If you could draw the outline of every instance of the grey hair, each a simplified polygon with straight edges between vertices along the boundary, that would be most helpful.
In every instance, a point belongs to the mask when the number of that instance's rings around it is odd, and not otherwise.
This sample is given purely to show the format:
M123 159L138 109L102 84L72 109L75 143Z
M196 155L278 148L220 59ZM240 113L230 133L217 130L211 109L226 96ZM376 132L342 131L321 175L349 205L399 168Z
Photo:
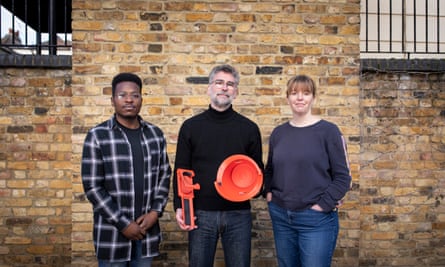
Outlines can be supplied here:
M212 83L215 75L220 72L224 72L227 73L232 74L235 80L235 84L238 85L240 80L240 76L238 72L233 66L226 64L222 65L219 65L214 67L211 71L209 75L209 83Z

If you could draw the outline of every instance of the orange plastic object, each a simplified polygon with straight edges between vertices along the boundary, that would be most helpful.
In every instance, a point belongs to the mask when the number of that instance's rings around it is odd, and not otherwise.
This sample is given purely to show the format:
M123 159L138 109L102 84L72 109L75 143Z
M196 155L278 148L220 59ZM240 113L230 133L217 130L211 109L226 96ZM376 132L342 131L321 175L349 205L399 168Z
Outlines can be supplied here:
M238 202L245 201L253 197L259 193L263 183L263 175L256 162L246 155L236 154L231 156L230 156L223 161L218 169L216 182L214 182L217 192L224 198L231 201Z
M194 190L200 190L200 184L193 184L193 180L194 174L193 170L183 169L178 168L177 170L178 194L181 199L182 205L182 213L184 220L185 224L193 227L195 226L194 213L193 202L194 194Z

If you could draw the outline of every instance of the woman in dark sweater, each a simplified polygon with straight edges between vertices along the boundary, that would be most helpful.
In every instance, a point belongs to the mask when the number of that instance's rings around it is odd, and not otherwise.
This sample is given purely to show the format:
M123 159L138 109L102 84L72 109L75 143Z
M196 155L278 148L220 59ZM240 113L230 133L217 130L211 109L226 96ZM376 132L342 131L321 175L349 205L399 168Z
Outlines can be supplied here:
M270 136L269 151L265 172L265 190L272 222L279 266L296 267L294 266L319 267L330 266L333 253L339 229L337 206L350 187L351 179L347 158L345 141L337 126L312 114L311 109L315 100L316 90L314 82L309 76L300 75L288 80L286 96L293 115L291 120L275 128Z
M175 162L175 177L173 181L174 195L174 208L176 212L176 220L181 229L189 231L189 266L196 267L207 267L213 265L218 239L221 238L224 252L225 266L230 267L250 267L251 235L252 222L249 201L234 202L225 199L218 194L214 184L220 164L228 157L235 154L247 155L254 160L261 170L263 169L261 136L258 126L252 121L233 110L232 103L238 93L239 74L234 68L228 65L222 65L214 68L211 72L209 77L208 94L210 98L210 104L207 110L185 121L179 132ZM176 173L177 168L193 170L195 175L192 182L200 184L200 189L194 192L194 205L197 229L185 224L182 214L181 200L178 196L178 187Z

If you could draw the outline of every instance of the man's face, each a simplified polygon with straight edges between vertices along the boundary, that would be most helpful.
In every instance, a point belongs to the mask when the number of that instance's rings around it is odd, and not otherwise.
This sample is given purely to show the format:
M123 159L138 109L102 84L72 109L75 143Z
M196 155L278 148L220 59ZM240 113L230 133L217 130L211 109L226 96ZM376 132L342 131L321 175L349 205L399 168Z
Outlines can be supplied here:
M125 119L131 119L135 118L139 114L142 104L142 100L141 91L137 84L133 82L125 81L126 82L121 82L116 85L116 89L114 94L111 99L112 105L115 109L116 115Z
M220 71L214 75L213 81L210 81L208 88L208 95L210 96L211 106L215 109L221 111L226 110L231 104L236 97L238 93L237 83L235 83L235 79L232 74Z

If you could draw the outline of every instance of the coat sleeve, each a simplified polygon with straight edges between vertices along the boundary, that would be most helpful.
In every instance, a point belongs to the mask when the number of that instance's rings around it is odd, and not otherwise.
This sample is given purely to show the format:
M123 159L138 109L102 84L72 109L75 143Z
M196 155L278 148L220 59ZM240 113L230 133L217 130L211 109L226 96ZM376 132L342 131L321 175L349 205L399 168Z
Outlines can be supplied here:
M157 182L157 187L154 192L154 196L152 205L152 209L158 212L161 217L167 203L170 185L171 169L167 152L167 146L166 141L161 132L160 136L159 157L159 172L156 176L158 181Z
M105 187L105 178L104 163L100 146L97 140L96 136L93 132L89 132L86 137L83 148L81 167L81 172L83 188L87 198L92 204L94 212L100 213L107 221L115 226L120 231L122 230L130 224L130 220L120 212L117 204L115 203Z

